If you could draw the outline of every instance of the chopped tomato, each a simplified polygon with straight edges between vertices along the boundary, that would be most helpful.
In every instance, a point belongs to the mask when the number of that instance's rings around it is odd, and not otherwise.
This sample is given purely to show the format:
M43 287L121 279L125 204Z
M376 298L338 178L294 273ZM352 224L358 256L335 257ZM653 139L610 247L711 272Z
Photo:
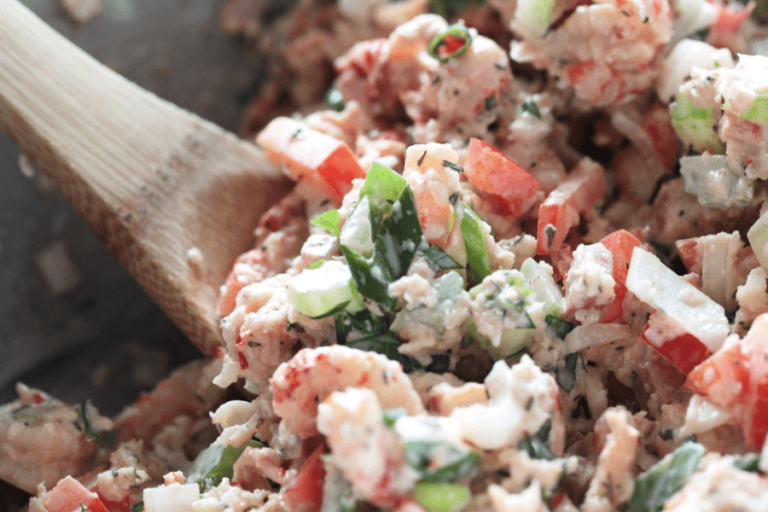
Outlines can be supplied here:
M81 483L70 476L68 476L58 482L56 486L44 496L43 505L47 512L81 512L83 506L91 512L109 512L96 493L90 491L84 487Z
M268 124L259 134L255 141L265 149L269 159L276 164L283 166L293 179L307 178L311 180L330 198L340 204L345 194L351 190L353 178L365 178L365 172L359 164L353 152L345 142L315 130L298 121L285 117L278 117Z
M503 205L504 213L515 218L519 218L527 212L537 200L537 192L542 188L538 181L522 167L497 148L478 139L472 138L469 144L464 168L466 178L475 188L498 198Z
M657 346L649 342L644 333L650 328L647 325L643 335L643 340L647 342L661 354L666 359L682 372L687 374L711 354L708 348L690 333L686 333L666 341L663 345Z
M605 176L603 167L597 163L585 158L579 162L572 172L551 192L539 209L539 213L537 233L537 254L551 254L559 249L564 242L571 228L579 224L579 215L587 212L601 199L605 192L606 186Z
M763 314L756 319L746 336L742 339L730 340L717 352L691 371L686 382L687 387L718 405L726 407L733 412L734 421L740 426L745 439L749 445L756 449L761 448L768 433L768 314Z
M603 238L600 242L611 252L613 259L613 276L615 283L614 291L615 297L612 303L607 306L602 315L602 321L606 323L621 322L623 318L623 302L627 292L626 283L626 279L630 261L634 247L640 246L641 243L639 239L627 231L622 229L612 233Z
M323 487L325 476L325 471L321 457L325 447L322 445L317 447L304 463L298 473L295 479L286 490L284 494L284 498L290 510L295 510L310 511L315 512L319 511L322 503Z

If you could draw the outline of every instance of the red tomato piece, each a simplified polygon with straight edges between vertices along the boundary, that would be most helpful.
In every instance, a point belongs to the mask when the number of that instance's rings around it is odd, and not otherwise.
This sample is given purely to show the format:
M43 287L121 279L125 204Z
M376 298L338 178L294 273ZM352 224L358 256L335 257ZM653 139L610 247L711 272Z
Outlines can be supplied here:
M52 490L48 492L43 501L43 505L48 512L81 512L82 506L86 507L91 512L109 512L96 493L90 491L79 482L70 476L68 476L58 482Z
M602 315L602 321L606 323L621 322L623 318L623 302L627 292L626 283L626 279L630 261L634 247L640 246L641 243L639 239L627 231L622 229L612 233L603 238L600 242L611 252L613 259L613 276L615 283L614 291L615 297L612 303L607 306Z
M706 359L710 354L709 349L694 336L688 333L676 337L671 339L659 347L649 342L645 335L644 331L642 338L665 358L683 373L687 374Z
M470 141L464 166L465 175L470 183L479 190L497 197L505 204L506 213L516 218L520 217L526 213L537 200L537 192L542 188L538 181L522 167L497 148L473 137Z
M290 509L294 510L298 509L309 512L315 512L319 511L322 503L323 487L325 476L325 470L321 458L324 449L323 445L317 447L304 463L298 473L295 480L289 485L284 494L284 498L287 504L291 505Z
M768 355L768 315L764 314L757 318L744 338L733 342L728 341L719 351L691 371L686 382L688 388L705 397L712 402L733 411L733 420L740 426L746 442L755 449L761 448L768 433Z
M269 159L276 164L283 166L293 179L307 178L312 180L327 196L340 204L345 194L351 190L353 178L365 178L366 173L359 164L353 152L345 142L313 129L298 121L285 117L278 117L268 124L259 134L255 141L265 149Z

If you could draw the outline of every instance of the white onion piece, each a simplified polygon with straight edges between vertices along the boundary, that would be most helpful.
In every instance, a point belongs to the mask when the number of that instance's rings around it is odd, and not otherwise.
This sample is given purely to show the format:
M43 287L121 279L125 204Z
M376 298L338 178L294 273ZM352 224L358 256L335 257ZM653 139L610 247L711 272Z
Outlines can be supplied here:
M565 338L565 355L586 349L623 340L631 336L629 326L622 324L598 324L578 326L571 331Z

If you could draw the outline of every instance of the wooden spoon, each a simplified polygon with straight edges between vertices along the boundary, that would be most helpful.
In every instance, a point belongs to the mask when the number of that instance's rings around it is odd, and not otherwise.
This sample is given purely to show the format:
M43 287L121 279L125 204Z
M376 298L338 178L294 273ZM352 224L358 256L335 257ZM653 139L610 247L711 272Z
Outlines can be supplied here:
M63 194L127 270L200 350L211 356L223 342L214 311L219 289L238 254L250 248L257 219L291 186L257 147L159 98L108 69L54 31L16 0L0 0L0 124L30 158L55 181ZM201 251L202 259L195 258L193 248Z

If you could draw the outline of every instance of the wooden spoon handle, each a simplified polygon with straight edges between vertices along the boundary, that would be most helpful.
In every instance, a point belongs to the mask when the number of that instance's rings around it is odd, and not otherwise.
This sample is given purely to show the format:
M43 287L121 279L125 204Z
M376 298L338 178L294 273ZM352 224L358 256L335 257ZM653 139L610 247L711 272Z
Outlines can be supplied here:
M64 195L118 259L200 349L211 355L222 342L214 312L219 287L237 255L253 243L252 231L260 215L287 190L288 183L275 168L267 164L259 148L151 94L108 69L54 31L16 0L0 0L0 124L41 169L52 177ZM187 253L195 247L203 253L198 265Z

